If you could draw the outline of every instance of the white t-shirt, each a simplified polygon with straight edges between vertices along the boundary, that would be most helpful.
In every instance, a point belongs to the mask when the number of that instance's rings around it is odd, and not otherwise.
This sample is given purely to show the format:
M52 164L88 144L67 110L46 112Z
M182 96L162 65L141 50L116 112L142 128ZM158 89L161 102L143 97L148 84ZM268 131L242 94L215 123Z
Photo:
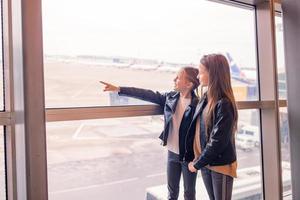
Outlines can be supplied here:
M181 96L180 97L177 103L175 112L172 117L172 121L170 123L169 133L168 135L167 144L168 150L173 152L174 153L179 154L179 130L182 118L183 118L183 115L188 105L190 105L191 101L191 98L185 98Z

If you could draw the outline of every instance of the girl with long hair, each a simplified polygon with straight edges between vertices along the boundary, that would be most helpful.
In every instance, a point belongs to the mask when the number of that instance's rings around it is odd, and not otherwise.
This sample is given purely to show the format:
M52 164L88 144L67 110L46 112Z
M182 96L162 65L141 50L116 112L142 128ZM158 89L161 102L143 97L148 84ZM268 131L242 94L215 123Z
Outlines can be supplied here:
M181 175L183 176L184 190L184 200L195 200L195 188L197 173L195 172L190 172L188 168L188 163L194 159L193 145L194 137L194 132L190 134L187 131L195 111L196 106L198 102L198 98L195 94L194 90L198 89L199 81L197 77L198 73L198 69L191 67L183 67L177 74L174 80L174 90L166 93L162 93L144 89L131 87L119 87L108 83L102 82L105 86L104 91L117 91L119 95L123 95L140 99L158 104L162 108L164 116L164 129L159 137L162 141L162 145L168 147L167 170L168 200L177 200L179 193L179 184Z
M189 163L189 170L192 172L196 172L197 170L201 170L203 181L209 196L210 200L230 200L232 195L233 178L237 177L236 172L237 168L235 142L235 132L237 128L237 124L238 116L236 104L231 84L230 68L226 57L220 54L211 54L202 57L200 61L198 78L201 83L201 87L206 87L207 91L203 95L197 106L192 122L190 131L195 131L194 144L194 149L195 159Z

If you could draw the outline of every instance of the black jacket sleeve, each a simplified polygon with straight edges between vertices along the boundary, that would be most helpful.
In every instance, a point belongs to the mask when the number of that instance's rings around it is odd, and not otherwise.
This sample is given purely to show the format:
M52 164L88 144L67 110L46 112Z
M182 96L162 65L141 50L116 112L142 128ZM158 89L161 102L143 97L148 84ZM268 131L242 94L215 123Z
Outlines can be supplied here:
M138 88L130 87L120 87L120 91L118 93L119 95L124 96L132 97L137 98L142 100L151 102L159 105L162 107L164 107L166 100L167 93L153 92L155 91Z
M212 128L210 132L210 137L208 142L206 146L202 152L200 156L195 162L194 166L197 170L209 164L214 160L222 153L229 143L232 137L233 117L233 110L230 102L227 100L222 99L217 103L215 113L215 119L214 117Z

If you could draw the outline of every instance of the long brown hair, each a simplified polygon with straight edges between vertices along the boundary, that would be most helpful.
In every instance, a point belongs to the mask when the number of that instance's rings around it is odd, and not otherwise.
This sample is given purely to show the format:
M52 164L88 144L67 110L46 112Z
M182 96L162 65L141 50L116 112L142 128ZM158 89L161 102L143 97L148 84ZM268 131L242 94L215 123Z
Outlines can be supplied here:
M202 57L200 63L205 67L208 72L209 80L207 92L208 103L207 106L207 116L205 121L206 125L206 131L212 124L212 120L214 117L214 113L217 101L223 98L227 99L231 103L233 110L233 115L234 119L232 127L233 133L237 130L237 122L238 116L236 103L231 84L230 69L228 62L225 56L218 54L210 54Z
M184 71L185 75L185 76L187 79L188 80L193 84L192 90L193 90L197 89L200 84L200 83L197 77L198 75L198 69L190 66L185 66L187 67L183 67L182 70Z

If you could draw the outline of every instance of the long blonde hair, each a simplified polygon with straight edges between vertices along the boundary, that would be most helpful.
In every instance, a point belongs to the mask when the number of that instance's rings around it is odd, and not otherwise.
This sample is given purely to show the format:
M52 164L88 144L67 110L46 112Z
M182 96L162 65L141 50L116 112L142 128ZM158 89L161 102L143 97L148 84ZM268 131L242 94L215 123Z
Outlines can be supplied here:
M208 104L207 105L207 116L205 121L206 127L206 132L210 126L211 127L214 116L215 118L214 113L218 100L224 98L228 100L232 106L233 110L233 118L234 120L232 126L233 134L237 129L237 124L238 116L236 103L232 88L231 81L230 72L230 68L226 57L220 54L210 54L202 57L200 63L205 67L208 72L209 79L207 91Z

